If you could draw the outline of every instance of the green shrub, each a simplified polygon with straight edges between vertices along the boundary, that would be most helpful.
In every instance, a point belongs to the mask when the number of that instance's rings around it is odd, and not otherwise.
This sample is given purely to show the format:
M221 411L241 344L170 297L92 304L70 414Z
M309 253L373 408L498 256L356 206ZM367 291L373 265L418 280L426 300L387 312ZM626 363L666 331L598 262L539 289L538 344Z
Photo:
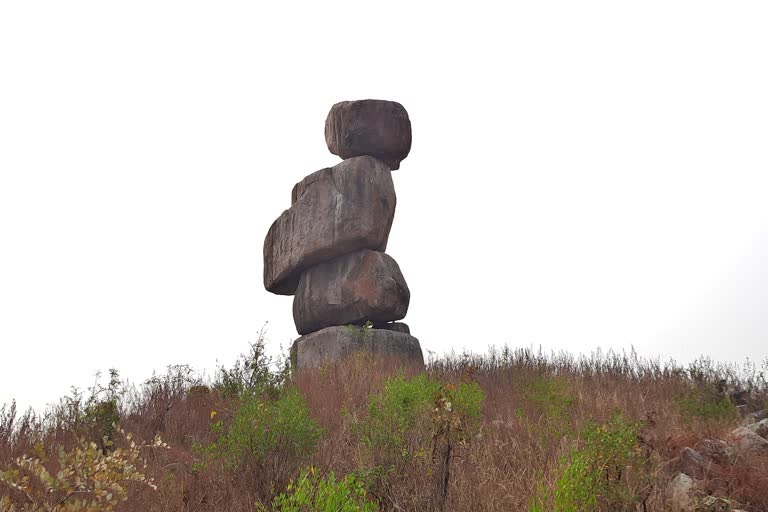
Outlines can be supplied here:
M401 375L386 381L381 392L370 397L367 417L357 425L357 430L362 442L373 451L381 455L392 454L399 456L407 456L417 445L425 446L424 436L432 436L435 419L430 414L438 411L437 402L441 400L454 420L461 422L463 431L479 426L480 415L484 394L476 382L463 382L457 385L442 385L437 381L429 379L422 374L407 380ZM417 426L421 424L426 427L420 431Z
M408 379L400 376L386 380L381 392L369 397L368 410L365 419L352 424L368 458L362 465L372 489L383 492L388 488L414 485L414 481L403 481L403 476L417 474L432 477L431 488L422 488L420 492L431 496L431 507L441 509L447 497L451 462L456 444L466 444L479 429L479 423L484 394L476 382L443 385L422 375Z
M119 503L127 501L129 497L126 485L130 482L138 482L157 490L152 478L146 478L143 471L146 466L140 456L141 449L145 447L167 447L158 436L151 445L138 445L127 433L126 438L129 447L112 449L110 455L105 455L97 444L83 440L70 452L60 447L57 470L50 471L44 453L37 453L37 457L23 456L15 460L14 467L0 472L0 481L23 496L22 504L16 502L9 496L0 497L0 512L29 512L36 511L59 512L111 512Z
M111 398L109 399L93 403L87 406L85 412L85 419L103 440L107 441L111 440L118 422L120 421L120 416L118 406L117 398ZM105 442L102 442L102 451L107 452L108 446Z
M212 428L217 438L214 443L204 446L198 445L197 450L206 462L214 460L221 461L227 470L236 470L244 465L258 467L269 461L276 462L296 459L307 456L313 451L322 431L311 416L304 399L296 388L287 388L281 392L278 398L272 401L266 400L261 395L249 394L244 395L231 423L225 426L222 421L216 422Z
M324 477L317 476L313 467L303 470L297 480L290 483L287 488L287 492L279 495L272 501L272 510L279 512L376 512L380 509L375 502L369 500L364 486L350 474L338 481L332 472ZM265 506L257 507L257 512L266 511Z
M361 441L376 454L388 459L406 455L409 449L409 439L419 419L427 417L433 397L440 387L438 382L428 380L425 376L420 375L409 380L401 376L386 381L381 393L369 397L368 416L360 426L359 432Z
M567 381L561 378L545 377L539 377L531 383L525 393L526 400L530 402L542 416L547 428L541 432L558 439L572 432L572 420L571 413L576 400L571 392Z
M706 422L729 421L738 417L738 412L727 396L719 396L706 389L700 388L696 388L677 400L678 406L683 417L688 421L702 421Z
M589 424L583 431L581 436L582 446L563 459L558 469L559 475L551 494L541 490L529 508L530 512L550 511L559 512L587 512L600 510L621 511L635 510L635 506L642 501L642 494L637 490L643 487L647 477L645 470L646 461L638 445L638 437L641 425L624 419L621 413L617 413L604 425Z
M268 392L275 393L286 384L291 370L289 357L272 358L266 352L264 328L262 329L256 341L251 344L247 354L241 354L231 368L219 367L213 386L226 398L233 398L238 397L245 393L263 393Z
M478 429L482 403L484 399L484 395L478 384L474 382L465 382L455 386L451 384L440 386L433 400L433 422L432 445L433 505L439 510L444 510L449 488L450 472L454 449L456 444L466 444Z

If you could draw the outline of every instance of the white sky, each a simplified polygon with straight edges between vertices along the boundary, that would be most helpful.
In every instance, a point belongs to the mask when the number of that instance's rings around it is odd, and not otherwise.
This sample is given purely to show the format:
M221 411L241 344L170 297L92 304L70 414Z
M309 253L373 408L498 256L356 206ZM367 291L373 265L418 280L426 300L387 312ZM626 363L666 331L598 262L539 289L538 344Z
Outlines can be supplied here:
M271 349L295 339L290 297L271 295L262 286L262 243L270 223L289 205L292 185L307 174L340 161L324 145L325 114L336 101L367 98L394 99L408 108L413 126L413 150L394 176L399 203L387 251L399 262L413 294L407 321L425 350L484 350L492 344L587 352L595 347L625 348L687 360L704 353L723 360L764 359L768 335L768 6L763 2L460 2L176 2L1 2L0 14L0 403L16 397L22 406L53 402L73 385L88 386L95 371L114 367L137 382L170 364L187 363L211 373L217 361L230 363L267 321Z

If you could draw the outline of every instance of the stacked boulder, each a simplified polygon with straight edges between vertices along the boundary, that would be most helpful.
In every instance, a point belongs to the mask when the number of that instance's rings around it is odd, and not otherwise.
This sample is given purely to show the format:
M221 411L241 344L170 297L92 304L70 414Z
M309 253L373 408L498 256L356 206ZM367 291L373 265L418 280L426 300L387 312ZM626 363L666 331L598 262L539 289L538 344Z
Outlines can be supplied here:
M290 205L270 227L264 243L264 285L269 292L282 295L294 295L293 310L294 321L300 337L293 344L291 355L295 368L316 368L359 351L397 357L409 363L423 364L423 357L418 340L411 336L407 325L399 322L407 314L410 292L398 265L385 251L396 208L396 196L391 173L409 153L411 145L411 128L408 114L400 103L378 100L339 102L331 108L325 123L325 138L329 150L343 159L338 165L312 173L294 186Z

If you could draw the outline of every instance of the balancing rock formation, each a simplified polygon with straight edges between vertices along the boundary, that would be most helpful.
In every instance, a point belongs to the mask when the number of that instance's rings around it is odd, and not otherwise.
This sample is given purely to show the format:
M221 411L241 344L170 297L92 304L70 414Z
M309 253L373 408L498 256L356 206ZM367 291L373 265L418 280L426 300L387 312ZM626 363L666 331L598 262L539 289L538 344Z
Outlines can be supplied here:
M294 186L291 196L291 207L283 212L269 229L264 242L264 286L270 292L282 295L294 295L293 318L300 337L292 345L291 355L295 368L316 368L359 351L397 357L406 362L423 365L423 356L418 340L411 336L407 325L399 322L407 313L411 293L398 265L385 251L396 208L396 196L391 174L408 155L411 145L411 126L407 112L399 103L379 100L359 100L338 103L331 108L325 123L325 138L329 150L343 159L342 163L310 174Z

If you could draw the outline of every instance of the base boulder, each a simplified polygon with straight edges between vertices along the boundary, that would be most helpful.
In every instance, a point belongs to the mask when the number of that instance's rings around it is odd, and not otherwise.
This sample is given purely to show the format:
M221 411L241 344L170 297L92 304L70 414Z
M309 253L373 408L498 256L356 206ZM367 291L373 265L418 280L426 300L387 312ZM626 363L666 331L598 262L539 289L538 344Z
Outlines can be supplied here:
M419 341L414 337L405 333L386 329L364 328L353 326L337 326L324 329L298 338L294 343L291 349L291 358L293 366L298 370L309 368L319 368L323 366L340 360L357 352L361 352L400 359L406 364L423 365L424 361Z

